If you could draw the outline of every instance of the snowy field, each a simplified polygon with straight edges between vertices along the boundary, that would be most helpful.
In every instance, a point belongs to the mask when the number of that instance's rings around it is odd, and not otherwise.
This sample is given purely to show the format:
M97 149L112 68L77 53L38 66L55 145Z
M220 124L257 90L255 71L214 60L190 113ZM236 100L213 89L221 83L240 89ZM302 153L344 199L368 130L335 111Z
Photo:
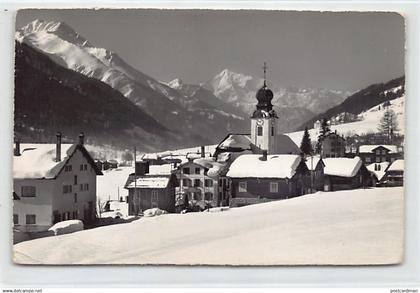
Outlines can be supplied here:
M148 218L143 218L129 223L103 227L69 234L27 241L14 245L14 261L23 264L183 264L238 265L319 264L392 264L401 262L403 253L403 187L330 192L322 192L288 200L273 202L209 213L171 214Z
M340 135L349 135L356 134L360 135L370 133L374 133L378 132L378 126L383 115L386 109L383 107L379 109L378 106L376 106L360 114L361 121L354 122L335 125L331 125L331 130L334 131L336 130ZM404 106L405 102L405 96L390 101L391 105L389 108L396 112L397 118L398 123L399 133L404 134L405 132L405 121L404 116L405 110ZM287 133L287 134L299 147L303 136L303 131L297 131L299 132ZM319 129L309 129L311 140L316 141L319 134Z

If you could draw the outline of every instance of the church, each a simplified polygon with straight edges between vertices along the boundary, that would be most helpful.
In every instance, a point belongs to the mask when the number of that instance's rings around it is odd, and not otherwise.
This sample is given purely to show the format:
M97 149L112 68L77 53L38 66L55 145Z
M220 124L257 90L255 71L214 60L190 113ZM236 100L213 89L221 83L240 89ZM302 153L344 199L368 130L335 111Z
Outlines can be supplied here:
M300 154L300 149L287 135L278 133L278 118L277 114L273 108L272 101L274 95L272 91L268 88L266 78L266 66L264 63L264 79L263 86L257 91L256 95L257 105L251 116L251 123L250 134L240 134L230 133L220 142L216 148L215 156L228 152L229 153L247 153L262 154L265 150L269 154Z

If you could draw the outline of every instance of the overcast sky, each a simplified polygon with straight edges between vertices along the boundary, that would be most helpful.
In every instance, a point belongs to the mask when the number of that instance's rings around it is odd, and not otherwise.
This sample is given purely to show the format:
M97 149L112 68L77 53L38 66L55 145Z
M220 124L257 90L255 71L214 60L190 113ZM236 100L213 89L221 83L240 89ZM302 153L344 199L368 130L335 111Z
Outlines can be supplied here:
M314 87L335 89L358 90L372 83L386 81L404 74L404 18L395 13L358 13L259 11L158 10L24 10L18 13L16 20L16 28L21 27L37 18L64 21L97 47L103 47L113 50L134 67L159 80L166 81L179 77L188 83L197 83L206 81L225 68L251 75L262 76L262 65L265 60L269 67L269 81L284 86Z

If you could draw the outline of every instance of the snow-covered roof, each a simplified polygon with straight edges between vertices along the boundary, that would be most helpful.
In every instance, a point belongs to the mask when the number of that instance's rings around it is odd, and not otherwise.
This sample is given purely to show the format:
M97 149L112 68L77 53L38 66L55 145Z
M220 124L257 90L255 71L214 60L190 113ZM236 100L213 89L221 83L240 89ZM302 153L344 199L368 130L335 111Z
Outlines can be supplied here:
M62 159L60 162L56 162L56 144L37 144L20 144L21 156L13 156L13 178L18 179L44 178L48 179L55 178L58 174L76 148L76 145L68 144L61 144L61 155Z
M228 177L239 178L251 178L255 177L260 178L290 178L294 176L296 169L301 161L301 157L298 155L287 155L283 154L277 155L268 155L266 160L261 160L262 155L254 154L247 154L238 157L231 165L227 174Z
M170 175L172 170L172 164L164 164L162 165L150 165L149 168L149 175Z
M357 156L353 158L342 158L344 157L336 158L324 158L323 161L325 165L324 170L324 174L326 175L346 177L354 177L357 173L363 164L362 160Z
M165 176L149 176L144 176L139 178L136 178L135 182L134 180L129 184L125 187L129 189L132 188L166 188L169 182L170 178L171 177Z
M320 156L311 156L306 158L306 162L305 162L309 170L313 171L314 170L315 170L317 166L321 159Z
M385 174L385 171L388 166L389 166L389 162L382 162L380 163L373 163L366 166L369 171L375 174L379 181L380 180L381 180ZM380 166L380 170L375 170L375 166Z
M223 149L235 148L236 149L240 148L245 150L250 149L251 141L251 139L249 135L241 134L230 134L219 144L218 148Z
M397 153L398 151L398 149L396 145L361 145L359 148L359 153L370 153L374 151L375 149L379 147L383 147L389 150L391 154L392 153Z
M213 178L216 177L223 171L226 166L226 164L220 162L216 162L213 158L198 158L200 159L195 159L193 162L196 164L200 165L208 169L207 173L207 177L208 176Z
M395 160L389 167L387 170L388 171L404 171L404 160L402 159L398 159L400 160Z

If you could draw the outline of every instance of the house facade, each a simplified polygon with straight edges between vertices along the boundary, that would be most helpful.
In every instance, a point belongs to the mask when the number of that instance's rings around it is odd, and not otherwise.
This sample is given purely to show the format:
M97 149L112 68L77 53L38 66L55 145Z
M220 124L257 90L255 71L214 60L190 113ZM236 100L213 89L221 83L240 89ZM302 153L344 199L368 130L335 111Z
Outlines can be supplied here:
M217 173L210 177L209 171L215 165L219 164L211 159L198 158L193 160L191 159L186 163L179 165L175 173L179 183L177 190L177 194L185 199L190 206L196 206L201 210L206 208L218 206L220 202L219 193L219 177Z
M175 211L175 189L178 184L176 177L172 172L172 164L154 165L149 165L149 162L145 161L135 162L135 173L129 175L124 188L128 189L128 211L129 215L138 215L148 209L157 208L164 210L171 213Z
M267 155L265 152L263 155L251 154L242 155L235 160L231 165L226 175L229 181L229 189L230 193L229 200L229 206L235 207L275 200L287 199L305 194L309 191L310 183L310 176L309 171L302 157L297 155Z
M322 191L324 188L324 169L325 165L321 157L319 156L307 156L305 159L306 165L308 169L310 172L310 181L311 191Z
M341 136L335 132L331 132L326 135L322 140L321 145L321 154L322 158L329 158L344 157L345 153L345 139Z
M44 231L57 222L73 219L81 220L86 224L92 223L96 216L96 175L103 175L97 168L92 158L81 142L77 144L61 144L61 135L56 145L48 144L23 144L18 147L23 151L15 153L13 170L14 192L20 199L14 201L13 215L15 228L22 232L35 232Z
M358 156L362 159L365 164L378 163L387 162L391 163L398 159L402 157L398 150L397 145L360 145L358 151Z

